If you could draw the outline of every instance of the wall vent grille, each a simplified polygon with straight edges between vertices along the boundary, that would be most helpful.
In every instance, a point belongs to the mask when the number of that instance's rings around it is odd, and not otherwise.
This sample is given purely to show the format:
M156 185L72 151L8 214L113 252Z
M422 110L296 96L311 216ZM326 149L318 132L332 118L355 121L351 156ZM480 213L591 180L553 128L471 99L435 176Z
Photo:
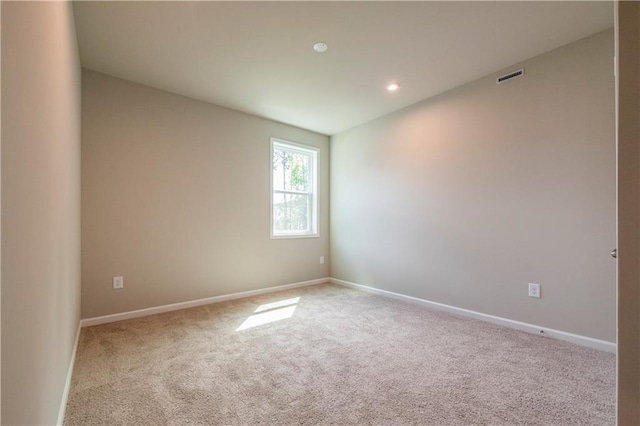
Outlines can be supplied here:
M525 72L525 68L521 68L521 69L511 72L501 76L496 79L496 83L499 84L513 79L519 77L523 76Z

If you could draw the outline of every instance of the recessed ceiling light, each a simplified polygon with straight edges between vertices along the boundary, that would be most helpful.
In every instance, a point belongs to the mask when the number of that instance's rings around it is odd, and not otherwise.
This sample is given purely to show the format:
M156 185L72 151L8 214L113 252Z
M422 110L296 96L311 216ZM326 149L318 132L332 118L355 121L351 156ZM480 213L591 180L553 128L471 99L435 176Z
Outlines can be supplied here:
M398 82L392 82L387 85L386 88L388 91L393 92L397 91L399 89L400 85Z
M321 53L325 52L328 48L328 46L326 43L322 42L318 42L314 44L313 48L316 52Z

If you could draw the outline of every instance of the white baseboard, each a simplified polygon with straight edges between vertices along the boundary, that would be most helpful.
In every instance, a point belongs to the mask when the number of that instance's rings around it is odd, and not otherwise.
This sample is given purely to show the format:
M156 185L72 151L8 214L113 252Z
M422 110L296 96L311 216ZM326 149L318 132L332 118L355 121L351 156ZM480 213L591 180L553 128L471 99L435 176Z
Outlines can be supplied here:
M541 335L612 353L616 353L617 347L615 343L610 342L557 330L531 324L512 320L452 306L384 290L334 278L330 278L330 282L348 287L353 288L419 305L437 309L455 314L473 318L492 323L534 334Z
M81 329L81 325L79 322L77 329L75 340L69 364L64 388L63 392L57 420L56 424L60 426L63 424L66 411L66 408L69 394L74 367Z
M321 278L312 280L289 284L230 294L171 304L148 308L126 312L91 318L81 320L81 327L86 327L146 316L183 309L237 299L281 291L296 288L330 282L330 278Z

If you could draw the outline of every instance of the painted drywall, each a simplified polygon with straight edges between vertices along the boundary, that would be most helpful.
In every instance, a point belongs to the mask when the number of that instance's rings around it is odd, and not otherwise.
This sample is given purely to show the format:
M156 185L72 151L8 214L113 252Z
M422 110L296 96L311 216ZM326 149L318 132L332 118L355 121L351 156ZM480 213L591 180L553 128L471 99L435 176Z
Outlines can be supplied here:
M1 346L1 297L2 280L1 265L1 219L0 222L0 385L2 381L1 368L1 355L2 351ZM1 143L2 139L1 122L2 122L1 115L1 106L2 102L0 100L0 194L1 192ZM0 425L2 421L1 400L2 400L1 385L0 386ZM0 29L2 28L2 9L0 6ZM1 58L1 35L1 30L0 33L0 58ZM0 87L1 85L1 78L2 72L0 66ZM0 213L1 211L1 195L0 197ZM0 59L0 64L2 60ZM1 218L1 212L0 215Z
M542 55L331 138L331 275L335 278L484 313L608 341L615 341L615 263L608 254L615 245L615 174L613 30L608 30ZM496 76L525 66L525 76L496 86ZM534 299L527 296L528 282L542 285L542 299Z
M81 73L71 4L67 2L2 2L2 189L2 312L2 424L56 424L80 316L80 177Z
M83 74L82 147L82 316L86 318L327 277L329 271L328 212L329 137L86 70ZM270 140L271 136L319 148L320 238L270 239ZM112 290L113 276L124 276L124 290ZM324 265L318 261L322 255L327 261Z
M618 357L617 424L623 426L640 424L640 247L640 191L640 106L640 4L636 2L617 2L617 24L616 28L618 68L617 90L618 94L618 128L618 283Z

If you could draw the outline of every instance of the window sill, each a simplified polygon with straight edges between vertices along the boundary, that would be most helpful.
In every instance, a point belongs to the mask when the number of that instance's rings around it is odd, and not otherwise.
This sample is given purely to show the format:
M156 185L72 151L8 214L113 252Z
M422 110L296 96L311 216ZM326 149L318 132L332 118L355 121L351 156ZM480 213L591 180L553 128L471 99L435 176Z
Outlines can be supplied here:
M319 238L319 234L294 234L292 235L271 235L271 239L293 239L312 238Z

